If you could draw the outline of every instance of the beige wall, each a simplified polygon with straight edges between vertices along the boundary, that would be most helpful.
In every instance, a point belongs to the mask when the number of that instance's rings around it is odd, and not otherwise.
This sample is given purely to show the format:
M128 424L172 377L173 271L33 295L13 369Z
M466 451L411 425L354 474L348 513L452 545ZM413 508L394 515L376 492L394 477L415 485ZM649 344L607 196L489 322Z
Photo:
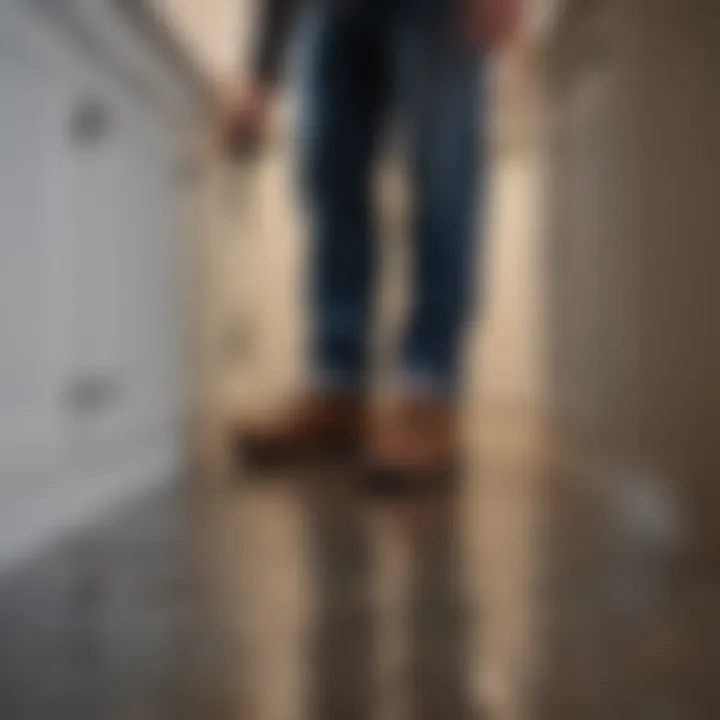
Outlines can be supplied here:
M720 156L717 126L720 98L715 90L720 59L720 8L707 0L634 0L603 0L566 12L556 75L555 198L550 250L555 388L565 408L615 461L639 463L667 475L684 487L718 472L720 464L717 442L720 423L720 285L717 280L720 270L720 205L717 201L717 178Z
M192 52L212 75L225 75L237 68L239 50L243 37L243 29L247 24L248 11L253 4L249 0L153 0L158 8Z

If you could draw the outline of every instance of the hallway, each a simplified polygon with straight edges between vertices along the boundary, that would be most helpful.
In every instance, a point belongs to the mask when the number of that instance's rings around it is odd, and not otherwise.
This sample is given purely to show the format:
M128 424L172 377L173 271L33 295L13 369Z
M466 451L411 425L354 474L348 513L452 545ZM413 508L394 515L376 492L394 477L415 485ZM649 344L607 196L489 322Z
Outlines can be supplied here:
M474 369L466 416L466 465L461 484L448 496L388 500L364 495L348 467L318 468L309 475L262 479L245 476L227 454L224 431L240 410L281 399L298 377L296 348L303 335L292 299L301 247L292 233L292 215L264 211L277 206L288 156L271 154L261 172L255 215L241 216L256 225L227 227L213 242L230 243L238 264L223 262L229 288L245 294L248 285L232 280L240 268L254 268L254 294L233 297L256 329L239 351L215 357L214 398L222 400L205 419L202 443L204 461L175 488L156 492L1 578L0 590L0 717L9 718L260 720L496 719L657 718L655 707L676 708L675 718L712 718L719 698L705 678L720 639L702 629L720 589L702 567L703 554L678 558L663 497L639 479L621 486L599 483L542 414L536 301L541 264L531 261L539 158L527 150L499 155L489 263L492 280L486 324L471 354ZM385 312L391 320L401 304L389 295ZM702 583L679 582L688 572L707 579ZM391 202L386 223L394 227Z
M625 394L601 394L632 342L602 345L603 332L624 325L602 302L615 293L614 274L598 271L593 250L625 248L626 237L601 224L616 175L600 189L576 183L598 226L561 212L572 226L560 257L549 259L545 230L547 167L537 125L544 117L525 87L502 95L495 123L492 199L482 273L487 280L485 304L468 352L470 382L464 403L464 465L458 485L444 494L401 498L373 497L363 491L353 468L337 465L274 477L251 477L234 461L227 440L233 424L247 413L281 402L300 382L304 330L299 302L305 236L292 196L292 143L282 124L258 166L232 169L214 159L201 168L199 208L203 234L198 250L206 306L199 352L203 383L194 399L201 407L182 454L193 457L192 467L141 488L130 505L119 502L49 548L9 566L0 573L0 719L4 720L684 720L720 718L720 582L715 507L697 500L716 491L685 497L689 478L627 465L607 467L604 458L554 421L552 374L566 371L550 357L551 320L569 334L570 371L557 386L577 392L582 411L600 396L601 428L625 417ZM397 158L391 157L380 175L385 260L377 364L381 392L392 368L391 339L403 313L405 195ZM577 145L563 181L596 180L597 157L605 157L606 134L592 135L605 118L577 102L565 121L595 119L586 134L565 132ZM224 17L220 1L208 15L195 1L186 0L186 28L229 43L200 38L216 66L228 65L237 28ZM703 439L691 457L711 477L712 424L685 412L684 439ZM113 394L92 376L83 398L101 407ZM549 290L567 284L563 314L550 318ZM628 257L598 253L605 272ZM699 333L692 358L711 367ZM654 353L653 368L672 365L661 351ZM40 489L33 497L44 510L54 509ZM139 432L133 415L126 423L143 441L155 435ZM694 294L687 291L686 317L694 317ZM668 254L660 268L672 276L674 256ZM115 278L116 265L107 261L103 277ZM131 327L139 311L122 314ZM500 71L500 92L511 87ZM144 402L146 384L132 395ZM152 324L141 339L155 338ZM150 368L164 378L164 364Z

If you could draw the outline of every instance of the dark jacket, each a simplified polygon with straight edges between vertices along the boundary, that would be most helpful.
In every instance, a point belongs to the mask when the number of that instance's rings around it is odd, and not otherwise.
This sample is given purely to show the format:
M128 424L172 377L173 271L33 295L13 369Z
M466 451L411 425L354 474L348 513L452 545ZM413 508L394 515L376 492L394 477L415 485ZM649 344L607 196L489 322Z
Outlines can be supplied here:
M279 77L284 55L284 51L288 43L288 37L297 7L301 4L301 0L256 0L260 5L260 22L258 30L258 38L252 59L254 75L256 79L268 84L275 84Z

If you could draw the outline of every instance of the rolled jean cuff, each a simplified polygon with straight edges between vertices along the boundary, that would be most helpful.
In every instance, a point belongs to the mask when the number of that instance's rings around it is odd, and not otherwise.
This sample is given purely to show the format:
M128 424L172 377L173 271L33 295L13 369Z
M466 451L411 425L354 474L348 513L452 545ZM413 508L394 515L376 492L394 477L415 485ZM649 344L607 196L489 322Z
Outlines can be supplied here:
M455 402L459 392L459 384L457 378L423 368L415 367L404 367L399 375L397 385L399 392L406 395L434 398L449 402Z
M363 393L366 389L366 378L355 373L337 369L319 368L314 368L311 373L310 378L311 387L318 392L345 395L358 395Z

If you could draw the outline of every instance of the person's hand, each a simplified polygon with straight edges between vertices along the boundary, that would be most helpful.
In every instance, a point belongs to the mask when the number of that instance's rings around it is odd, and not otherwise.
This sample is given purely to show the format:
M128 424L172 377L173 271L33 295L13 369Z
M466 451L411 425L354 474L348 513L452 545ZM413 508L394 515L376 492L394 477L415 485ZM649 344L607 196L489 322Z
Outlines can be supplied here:
M489 52L503 48L511 41L521 22L523 0L462 0L466 11L462 21L467 39Z
M254 152L262 142L269 125L272 107L272 95L269 89L259 84L240 85L235 83L222 92L220 104L220 120L219 124L220 140L223 149L231 154L240 156Z

